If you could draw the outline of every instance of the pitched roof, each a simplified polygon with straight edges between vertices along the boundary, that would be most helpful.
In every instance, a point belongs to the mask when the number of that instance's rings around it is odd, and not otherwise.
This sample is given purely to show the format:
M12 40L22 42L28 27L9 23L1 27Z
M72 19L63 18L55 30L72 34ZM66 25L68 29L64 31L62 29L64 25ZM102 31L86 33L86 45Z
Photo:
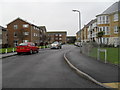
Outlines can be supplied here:
M38 26L31 23L18 17L19 18L17 18L6 25L8 25L12 23L17 20L20 20L29 24L33 26L35 26L39 28Z
M76 34L80 33L80 30L79 32L78 30Z
M17 20L21 20L29 24L30 24L30 23L18 17L19 18L17 18L9 23L6 25L8 25L16 21Z
M102 14L110 14L116 12L118 12L120 9L120 7L117 6L120 5L120 1L118 2L117 2L112 5L103 12Z
M113 4L109 7L101 14L100 14L96 16L102 15L111 14L116 12L120 12L120 1L117 2Z
M6 31L6 28L5 28L1 26L0 25L0 30L5 31Z

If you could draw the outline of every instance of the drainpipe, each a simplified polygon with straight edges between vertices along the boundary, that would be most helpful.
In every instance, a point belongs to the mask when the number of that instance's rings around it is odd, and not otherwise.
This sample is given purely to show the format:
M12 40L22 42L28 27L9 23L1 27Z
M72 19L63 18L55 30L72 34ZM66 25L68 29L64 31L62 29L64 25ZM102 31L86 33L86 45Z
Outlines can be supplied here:
M32 24L31 26L31 43L32 41Z

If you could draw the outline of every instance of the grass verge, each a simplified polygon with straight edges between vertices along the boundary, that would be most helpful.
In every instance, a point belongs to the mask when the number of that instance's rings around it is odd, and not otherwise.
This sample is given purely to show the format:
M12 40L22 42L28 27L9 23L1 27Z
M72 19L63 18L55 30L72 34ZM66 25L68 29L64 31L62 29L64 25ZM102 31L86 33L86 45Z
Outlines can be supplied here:
M13 52L13 49L14 49L15 52L16 50L16 48L3 48L1 50L0 48L0 53L6 53L6 49L7 49L7 53L12 52Z
M106 49L107 51L107 62L109 62L113 64L120 64L119 62L119 58L118 54L119 48L100 48L102 49ZM97 53L98 48L93 48L90 53L90 56L96 58L97 58L97 55L98 51ZM103 62L105 58L105 56L104 52L100 52L100 58Z

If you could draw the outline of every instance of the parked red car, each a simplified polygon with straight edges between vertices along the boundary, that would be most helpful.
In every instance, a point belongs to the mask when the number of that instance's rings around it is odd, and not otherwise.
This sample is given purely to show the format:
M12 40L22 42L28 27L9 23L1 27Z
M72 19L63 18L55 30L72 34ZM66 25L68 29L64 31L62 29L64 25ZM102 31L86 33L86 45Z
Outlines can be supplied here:
M37 54L39 52L39 48L37 46L36 47L34 43L30 42L25 42L27 43L21 43L18 45L16 50L17 54L26 53L30 53L31 54L36 52Z

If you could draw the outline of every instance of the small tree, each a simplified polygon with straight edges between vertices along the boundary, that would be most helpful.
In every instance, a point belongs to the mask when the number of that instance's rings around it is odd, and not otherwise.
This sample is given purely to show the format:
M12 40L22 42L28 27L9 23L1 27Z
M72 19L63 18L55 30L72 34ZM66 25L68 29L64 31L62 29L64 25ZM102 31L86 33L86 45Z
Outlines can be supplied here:
M102 31L97 33L97 37L100 38L100 46L102 43L102 38L104 34L104 32Z

